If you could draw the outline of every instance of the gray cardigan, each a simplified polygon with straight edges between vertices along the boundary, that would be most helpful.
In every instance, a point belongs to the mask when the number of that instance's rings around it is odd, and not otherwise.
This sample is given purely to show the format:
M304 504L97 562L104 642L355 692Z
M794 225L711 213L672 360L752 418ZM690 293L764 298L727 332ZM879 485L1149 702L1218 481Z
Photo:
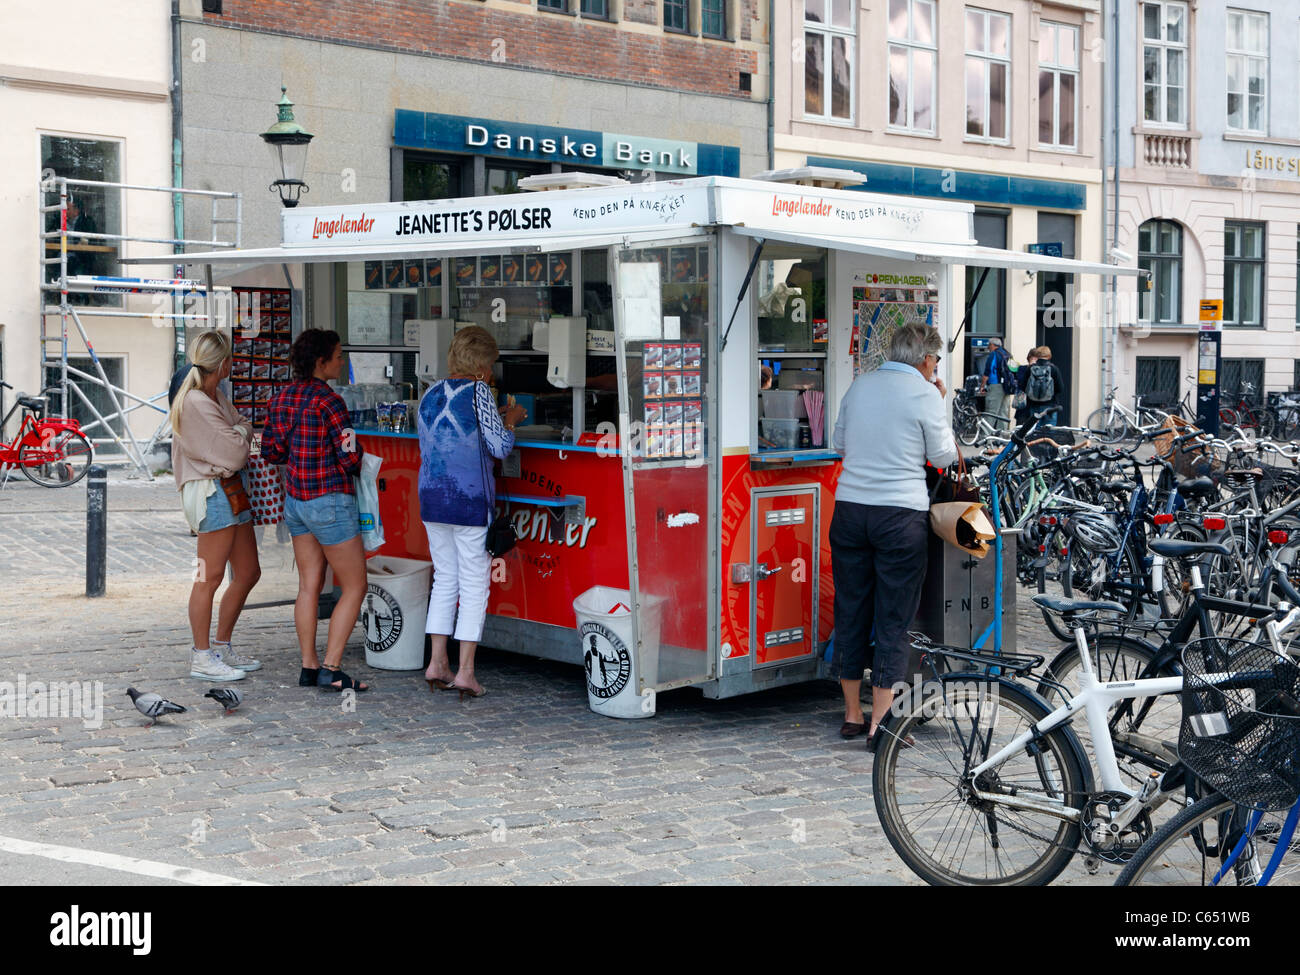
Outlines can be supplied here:
M881 365L878 370L857 377L842 401L831 445L844 456L835 501L923 510L930 508L923 470L926 460L937 467L947 467L958 460L958 449L947 420L943 397L914 367L891 361Z

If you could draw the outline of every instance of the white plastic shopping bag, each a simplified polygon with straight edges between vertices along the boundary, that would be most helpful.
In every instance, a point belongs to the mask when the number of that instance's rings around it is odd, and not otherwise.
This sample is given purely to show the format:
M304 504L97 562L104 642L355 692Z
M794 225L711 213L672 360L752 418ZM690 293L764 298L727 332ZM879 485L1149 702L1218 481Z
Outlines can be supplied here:
M359 520L359 527L362 535L363 547L367 552L378 550L384 543L385 539L379 509L377 477L382 464L382 459L374 454L367 453L363 455L361 472L354 479Z

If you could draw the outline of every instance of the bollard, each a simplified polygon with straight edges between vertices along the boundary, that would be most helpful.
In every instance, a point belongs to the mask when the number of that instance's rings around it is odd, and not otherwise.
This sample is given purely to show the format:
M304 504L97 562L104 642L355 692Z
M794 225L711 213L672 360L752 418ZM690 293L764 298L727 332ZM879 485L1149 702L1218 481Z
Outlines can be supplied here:
M107 471L104 466L96 464L90 467L87 480L86 590L86 597L101 597L105 595L106 566L106 533Z

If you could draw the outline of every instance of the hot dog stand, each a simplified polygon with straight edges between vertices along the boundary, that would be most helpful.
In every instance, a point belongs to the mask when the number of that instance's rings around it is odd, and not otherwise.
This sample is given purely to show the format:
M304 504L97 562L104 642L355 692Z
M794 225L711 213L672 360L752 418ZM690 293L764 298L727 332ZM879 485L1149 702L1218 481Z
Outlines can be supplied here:
M495 564L484 645L582 664L572 602L594 585L628 590L641 692L693 685L716 698L817 678L833 621L828 532L840 459L829 444L840 399L858 372L878 365L892 330L904 322L925 321L947 338L964 315L953 268L970 265L1110 275L1118 268L975 246L971 205L799 184L772 179L704 178L572 188L506 196L284 210L281 247L167 258L202 264L331 264L358 289L413 286L420 299L400 333L422 381L444 376L446 348L457 327L478 323L493 332L502 351L496 385L529 409L512 454L497 469L498 510L511 516L521 540ZM361 446L383 458L380 491L386 556L428 559L417 495L419 448L416 433L359 429Z

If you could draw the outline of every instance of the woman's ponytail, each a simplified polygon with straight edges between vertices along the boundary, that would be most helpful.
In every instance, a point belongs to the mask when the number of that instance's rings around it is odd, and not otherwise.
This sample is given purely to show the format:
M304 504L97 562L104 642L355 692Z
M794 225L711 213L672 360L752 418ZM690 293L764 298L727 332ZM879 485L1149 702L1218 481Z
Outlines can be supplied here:
M231 343L224 333L213 330L204 332L197 337L192 347L189 358L193 365L185 377L173 401L170 412L170 421L174 437L180 434L184 400L190 391L201 388L204 376L218 370L231 353Z

